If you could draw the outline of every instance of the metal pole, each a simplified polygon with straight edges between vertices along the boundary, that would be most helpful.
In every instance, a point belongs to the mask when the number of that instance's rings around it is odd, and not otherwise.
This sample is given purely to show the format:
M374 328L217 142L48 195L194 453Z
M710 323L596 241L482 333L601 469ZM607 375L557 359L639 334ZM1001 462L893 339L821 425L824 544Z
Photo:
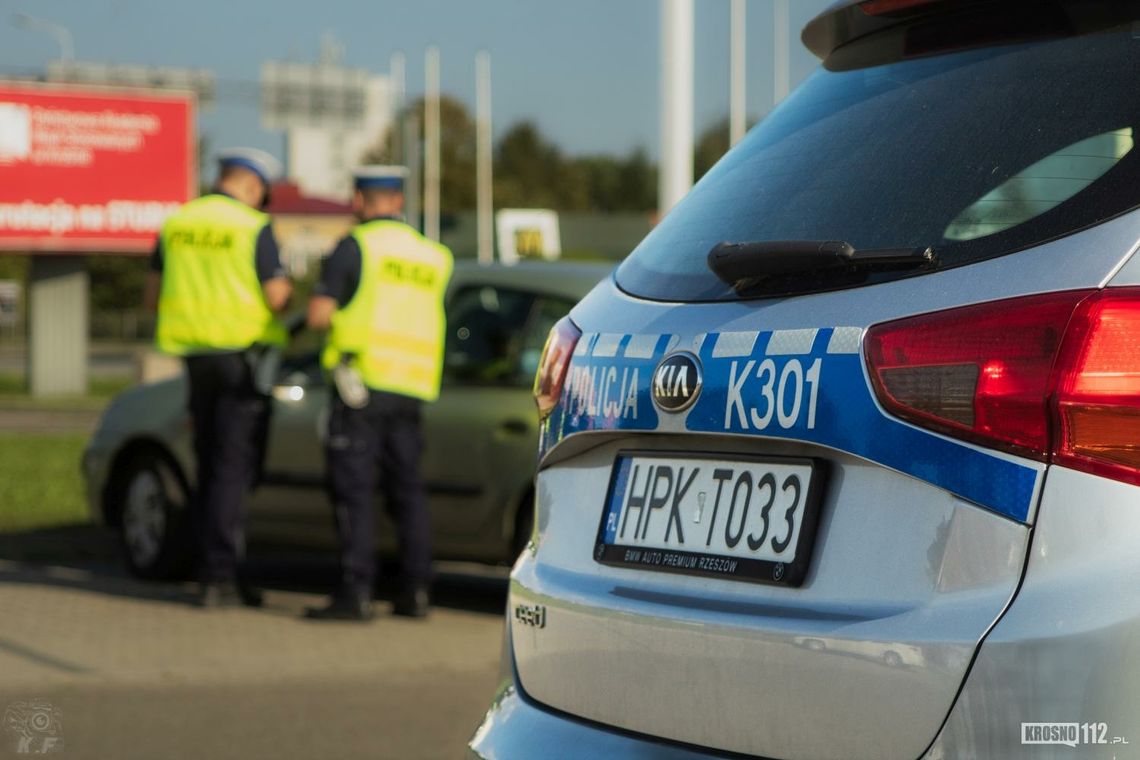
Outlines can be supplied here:
M405 216L406 222L422 232L423 228L421 213L422 187L422 157L420 135L420 118L418 113L413 111L406 114L403 125L403 142L408 170L408 180L405 192Z
M778 104L789 95L790 87L790 49L789 32L790 28L788 0L774 0L774 104Z
M693 37L694 21L693 0L661 0L661 137L658 212L663 216L689 191L693 180Z
M477 224L478 228L477 257L480 264L490 264L494 260L493 237L492 132L491 71L490 54L481 50L476 56L476 128Z
M424 235L432 240L438 241L440 237L440 183L441 167L440 144L440 58L439 49L433 46L428 48L426 55L426 72L424 183Z
M729 129L730 145L735 145L744 136L746 129L746 17L745 0L732 0L730 27L730 56L731 60L730 81L730 120Z
M391 87L390 110L391 117L390 121L392 134L393 164L405 164L405 153L402 124L405 93L405 55L401 52L396 52L391 55L390 62L390 77Z

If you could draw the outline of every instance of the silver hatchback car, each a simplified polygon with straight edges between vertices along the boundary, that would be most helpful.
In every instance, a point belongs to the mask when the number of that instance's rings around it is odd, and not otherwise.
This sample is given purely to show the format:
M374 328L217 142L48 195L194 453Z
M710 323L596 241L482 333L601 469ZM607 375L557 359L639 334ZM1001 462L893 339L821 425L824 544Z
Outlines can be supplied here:
M477 757L682 757L738 755L791 759L1140 757L1140 19L1140 4L1129 2L972 2L868 0L837 3L807 26L802 38L823 66L721 161L608 279L587 296L550 334L536 385L542 422L534 535L512 570L502 686L469 749Z

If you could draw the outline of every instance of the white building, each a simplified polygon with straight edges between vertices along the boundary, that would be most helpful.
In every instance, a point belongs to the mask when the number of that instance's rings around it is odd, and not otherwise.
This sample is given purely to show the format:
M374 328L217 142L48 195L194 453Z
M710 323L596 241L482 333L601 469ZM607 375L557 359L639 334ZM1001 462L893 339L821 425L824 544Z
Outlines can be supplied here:
M344 201L351 196L351 170L360 163L366 153L381 143L393 121L393 95L390 79L385 76L369 76L364 86L365 98L363 118L359 125L351 127L321 126L293 126L286 129L287 178L297 184L305 195Z

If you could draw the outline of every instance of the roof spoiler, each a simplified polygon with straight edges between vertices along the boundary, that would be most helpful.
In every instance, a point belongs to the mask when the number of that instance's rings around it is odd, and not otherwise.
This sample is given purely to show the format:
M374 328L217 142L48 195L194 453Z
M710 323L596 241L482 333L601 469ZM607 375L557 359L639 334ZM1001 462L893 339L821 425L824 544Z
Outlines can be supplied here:
M839 56L836 51L853 41L899 25L912 26L917 33L906 38L901 46L889 45L878 55L911 57L982 45L1090 33L1134 18L1135 5L1108 0L1039 0L1016 4L1003 0L839 0L809 22L801 34L802 43L831 68L840 69L870 65L869 61L886 62L864 52L853 56Z
M822 60L826 60L834 50L852 40L897 24L900 20L965 4L952 0L838 0L809 22L802 31L801 40L808 49Z

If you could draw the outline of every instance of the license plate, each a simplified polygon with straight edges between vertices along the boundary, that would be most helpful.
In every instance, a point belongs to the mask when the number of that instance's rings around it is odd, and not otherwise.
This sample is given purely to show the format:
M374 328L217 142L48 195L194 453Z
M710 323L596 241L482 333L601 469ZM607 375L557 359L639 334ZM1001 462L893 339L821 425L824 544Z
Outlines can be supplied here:
M757 458L723 455L692 456L641 452L621 452L615 461L594 555L596 560L606 564L794 586L801 585L808 570L818 517L824 467L818 460L794 458Z

